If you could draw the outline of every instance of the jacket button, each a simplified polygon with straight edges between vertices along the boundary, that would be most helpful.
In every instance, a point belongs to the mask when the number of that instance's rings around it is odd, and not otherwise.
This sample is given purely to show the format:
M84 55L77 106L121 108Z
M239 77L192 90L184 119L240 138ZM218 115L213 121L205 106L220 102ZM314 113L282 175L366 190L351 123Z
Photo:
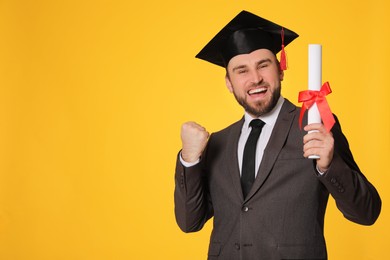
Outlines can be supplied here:
M249 208L247 206L243 206L242 209L243 212L248 212Z
M240 244L236 243L235 244L235 248L236 250L240 250Z

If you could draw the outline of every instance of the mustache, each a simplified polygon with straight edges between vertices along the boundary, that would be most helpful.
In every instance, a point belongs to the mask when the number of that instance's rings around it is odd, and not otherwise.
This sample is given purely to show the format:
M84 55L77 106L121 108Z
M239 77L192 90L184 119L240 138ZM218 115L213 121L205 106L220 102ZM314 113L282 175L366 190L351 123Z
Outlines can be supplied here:
M270 87L270 84L267 82L262 81L262 82L253 83L249 86L252 88L259 87L268 87L266 88Z

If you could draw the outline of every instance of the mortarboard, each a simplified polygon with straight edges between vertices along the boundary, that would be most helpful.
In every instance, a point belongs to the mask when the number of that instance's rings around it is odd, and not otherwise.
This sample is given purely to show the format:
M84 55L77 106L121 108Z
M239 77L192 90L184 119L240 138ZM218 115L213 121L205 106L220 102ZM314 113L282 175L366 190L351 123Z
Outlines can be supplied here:
M246 11L242 11L234 18L196 55L196 58L202 59L222 67L226 67L231 58L240 54L247 54L258 49L267 49L273 52L275 55L282 50L281 57L281 65L282 69L286 69L284 47L298 37L298 34L286 28Z

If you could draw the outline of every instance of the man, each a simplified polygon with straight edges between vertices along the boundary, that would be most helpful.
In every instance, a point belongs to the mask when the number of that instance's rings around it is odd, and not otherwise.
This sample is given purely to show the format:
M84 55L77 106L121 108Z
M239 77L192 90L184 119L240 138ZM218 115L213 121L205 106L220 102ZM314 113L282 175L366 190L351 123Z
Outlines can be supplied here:
M213 217L213 227L207 259L257 260L292 259L327 259L325 240L323 235L324 217L329 194L335 199L337 206L347 219L363 225L372 225L380 215L381 201L376 190L362 174L354 160L345 137L337 120L331 131L327 131L323 124L312 124L305 126L303 132L299 127L298 121L300 110L280 94L284 71L279 67L285 63L284 59L279 63L275 55L298 36L293 32L248 12L243 11L224 27L196 57L226 68L226 86L245 110L244 118L220 131L209 135L205 128L194 122L183 123L181 131L182 148L177 160L175 179L175 214L178 225L185 232L194 232L200 230L209 218ZM318 155L319 159L308 159L308 155Z

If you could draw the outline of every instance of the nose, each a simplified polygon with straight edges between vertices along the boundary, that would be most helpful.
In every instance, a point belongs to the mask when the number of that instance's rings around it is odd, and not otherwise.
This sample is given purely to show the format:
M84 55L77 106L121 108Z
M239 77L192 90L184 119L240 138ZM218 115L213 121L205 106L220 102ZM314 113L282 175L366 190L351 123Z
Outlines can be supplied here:
M252 83L256 85L260 84L261 82L262 84L263 78L260 72L256 70L255 69L252 73Z

